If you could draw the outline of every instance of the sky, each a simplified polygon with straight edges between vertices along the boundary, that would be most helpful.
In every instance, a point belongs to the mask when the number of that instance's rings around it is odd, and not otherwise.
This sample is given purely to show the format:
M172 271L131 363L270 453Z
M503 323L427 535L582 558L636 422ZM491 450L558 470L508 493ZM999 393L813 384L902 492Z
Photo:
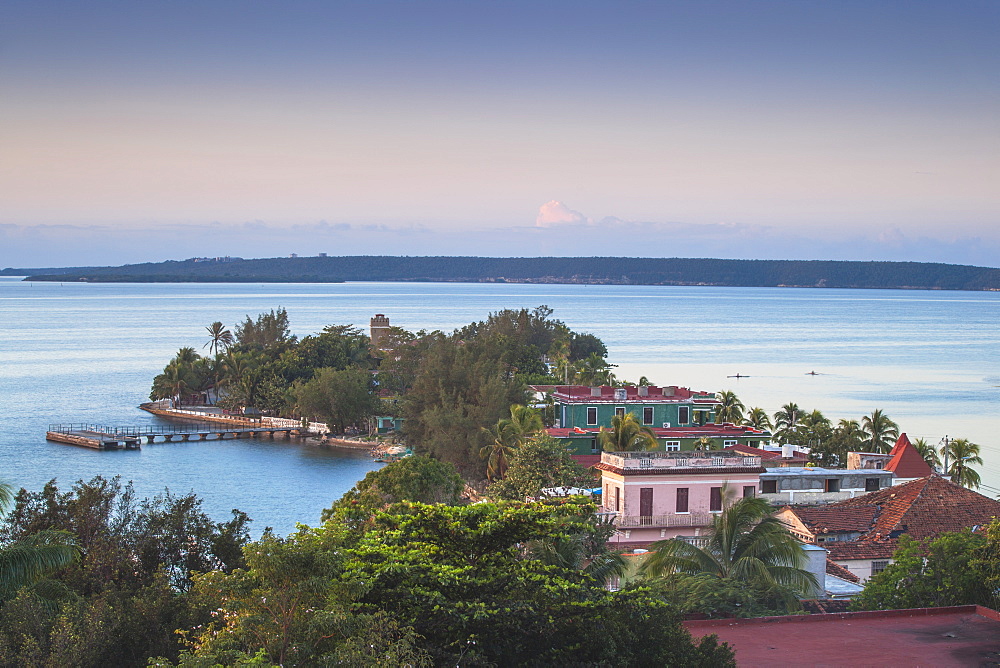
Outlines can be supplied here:
M914 0L573 2L359 2L7 0L0 5L0 267L83 266L226 255L257 257L320 254L708 257L778 259L916 260L1000 267L1000 2Z

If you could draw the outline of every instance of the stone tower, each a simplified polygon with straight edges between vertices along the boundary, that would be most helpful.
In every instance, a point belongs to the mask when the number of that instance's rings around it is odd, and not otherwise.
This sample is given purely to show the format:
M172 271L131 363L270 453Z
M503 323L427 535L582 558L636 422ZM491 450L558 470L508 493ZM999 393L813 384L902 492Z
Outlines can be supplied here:
M382 314L376 314L370 321L370 332L371 346L376 349L380 348L387 336L390 328L389 318Z

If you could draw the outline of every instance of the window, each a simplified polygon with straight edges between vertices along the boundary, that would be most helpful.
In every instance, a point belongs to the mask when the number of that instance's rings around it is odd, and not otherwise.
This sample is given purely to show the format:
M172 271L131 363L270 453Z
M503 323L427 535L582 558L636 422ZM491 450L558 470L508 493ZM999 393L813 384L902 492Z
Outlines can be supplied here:
M621 488L615 486L615 492L614 511L619 512L621 508Z
M648 526L652 523L653 493L653 488L640 488L640 513L641 523Z
M680 441L665 441L665 447L666 451L680 451Z
M840 480L837 478L830 478L825 480L825 492L840 492Z
M676 492L676 513L689 513L689 488L678 488Z
M871 562L871 575L874 576L882 572L886 569L889 564L889 560L875 560Z
M620 417L624 417L626 411L625 407L616 407L615 410L615 415Z
M595 454L599 452L599 447L598 438L594 437L591 441L591 454Z
M723 442L723 446L726 447L730 447L738 445L738 441L736 440L724 440Z
M678 424L688 424L690 420L690 408L687 406L679 406L678 409Z
M710 490L710 512L722 512L722 487L712 487Z
M587 407L587 425L597 425L597 407Z
M761 480L761 494L777 494L777 480Z
M653 425L654 412L653 407L649 406L643 408L643 425Z
M755 486L743 486L743 498L751 498L755 496L756 488Z
M878 478L866 478L865 483L865 491L867 492L878 491L880 488L880 482Z

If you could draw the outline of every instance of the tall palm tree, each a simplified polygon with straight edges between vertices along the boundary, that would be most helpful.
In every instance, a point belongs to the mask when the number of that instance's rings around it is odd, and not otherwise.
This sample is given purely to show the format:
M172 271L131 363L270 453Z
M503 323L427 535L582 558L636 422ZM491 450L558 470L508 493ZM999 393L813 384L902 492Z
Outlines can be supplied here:
M797 426L797 432L806 437L808 446L816 446L828 439L832 434L831 421L824 416L820 410L816 409L801 416Z
M596 353L592 353L591 355L577 363L577 381L585 385L595 386L602 385L611 384L614 377L610 370L611 367L603 357Z
M860 447L864 441L865 433L862 429L860 423L856 420L840 419L836 428L836 434L844 443L848 449Z
M933 470L940 469L941 465L941 461L935 447L927 442L925 438L917 438L911 443L915 449Z
M742 421L745 426L749 426L759 430L770 431L773 427L770 418L764 409L759 407L753 407L748 409Z
M207 330L210 335L210 340L202 347L208 347L210 352L214 355L219 353L221 349L227 349L233 342L233 334L221 321L217 321L206 327Z
M491 441L480 449L480 457L487 460L487 468L486 473L488 480L493 481L502 478L509 466L510 460L519 443L516 430L508 419L501 419L492 427L482 429L489 437Z
M863 445L872 452L887 452L899 437L899 426L883 413L881 409L877 409L869 416L863 416L861 426L866 438Z
M720 404L716 409L716 423L720 424L726 422L735 424L739 424L743 418L744 405L733 391L729 390L725 390L716 393L716 397Z
M535 409L514 403L510 408L510 418L501 418L492 428L482 428L491 441L480 450L480 456L487 460L487 478L492 481L503 477L514 451L522 445L524 441L542 431L544 426L540 413Z
M980 475L969 466L973 464L982 465L983 461L980 455L980 446L965 439L961 438L952 440L942 449L942 454L950 461L947 473L953 481L965 487L977 489L980 485Z
M780 442L788 442L795 434L799 419L801 418L802 412L800 408L794 403L791 402L781 407L781 409L774 414L774 425L777 437Z
M815 591L817 584L815 577L804 569L807 559L801 545L782 523L771 514L773 509L767 501L758 497L745 497L734 502L713 518L705 547L697 547L678 538L659 541L652 544L640 571L648 576L659 576L671 573L679 573L703 577L727 578L751 586L767 587L777 585L790 588L802 595L808 595Z
M602 446L603 450L613 452L636 451L646 451L655 449L658 445L654 433L650 427L641 425L633 413L625 413L613 416L610 430L601 429L598 437Z
M181 363L175 360L167 365L162 375L164 383L169 390L172 403L175 407L182 404L184 393L189 390L190 372L188 367Z
M73 537L68 532L53 530L43 530L21 540L0 547L0 600L9 598L20 588L37 580L52 572L69 565L79 558L80 552ZM0 515L5 514L13 498L12 489L6 482L0 482Z

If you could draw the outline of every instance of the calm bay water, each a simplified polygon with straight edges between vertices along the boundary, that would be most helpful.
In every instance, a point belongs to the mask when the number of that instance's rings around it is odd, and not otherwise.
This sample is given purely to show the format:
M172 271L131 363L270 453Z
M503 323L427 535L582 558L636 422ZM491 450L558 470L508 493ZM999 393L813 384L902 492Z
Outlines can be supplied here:
M366 328L373 313L386 313L394 324L409 329L452 329L501 309L547 305L574 330L594 333L605 340L620 376L711 391L733 389L747 405L761 406L771 413L790 400L807 410L818 408L831 419L858 418L880 407L912 437L936 443L944 436L969 438L983 447L983 493L1000 494L1000 294L959 292L691 287L396 283L302 284L128 284L28 283L0 277L0 478L35 490L54 477L64 486L99 474L133 480L140 495L195 490L212 516L223 520L232 508L244 509L255 521L255 534L268 525L284 535L298 522L316 524L320 512L375 466L368 457L279 440L154 444L137 451L98 452L44 441L47 424L72 421L127 425L153 423L158 420L135 407L148 396L151 379L181 345L199 348L208 340L204 327L216 319L228 324L279 306L287 308L294 333L302 337L330 324L352 324Z

